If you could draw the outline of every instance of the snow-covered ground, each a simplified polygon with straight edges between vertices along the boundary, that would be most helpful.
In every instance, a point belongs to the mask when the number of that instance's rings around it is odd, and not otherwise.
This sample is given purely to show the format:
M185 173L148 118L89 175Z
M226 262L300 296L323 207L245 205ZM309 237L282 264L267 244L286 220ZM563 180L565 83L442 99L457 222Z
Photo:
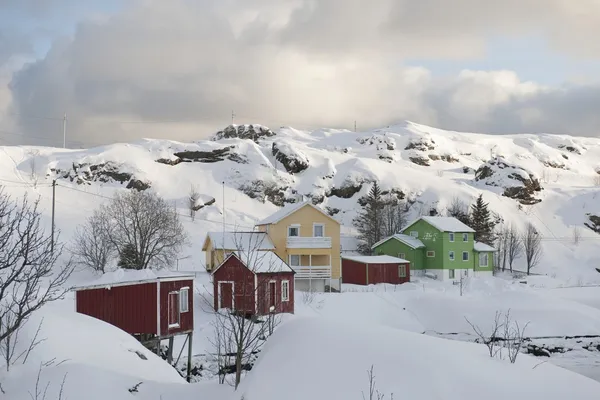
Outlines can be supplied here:
M472 399L484 397L593 399L600 391L600 384L551 365L560 365L600 381L600 352L595 350L598 338L566 339L562 336L600 335L600 288L579 286L600 284L600 236L584 226L589 212L600 216L599 190L600 139L539 135L496 136L442 131L410 122L368 132L326 129L309 132L282 127L272 136L253 140L233 138L185 143L154 139L81 150L0 146L0 183L11 196L39 196L45 225L50 226L53 177L59 178L56 193L56 224L67 244L76 228L97 207L131 182L147 184L177 207L191 241L171 268L197 272L195 303L194 362L205 367L195 384L187 384L174 369L120 330L74 312L72 296L41 309L26 326L20 346L28 342L43 317L41 336L45 339L29 356L27 362L0 374L0 382L10 399L28 399L33 392L40 363L54 359L56 364L42 369L40 386L50 382L47 399L54 399L65 374L65 394L67 399L184 398L238 399L323 398L361 398L360 390L367 390L366 370L373 363L381 390L416 398ZM343 234L352 234L351 223L359 201L375 178L385 190L401 191L412 202L412 217L435 208L442 212L456 196L470 203L480 192L507 224L533 223L543 237L544 258L525 285L505 274L502 278L472 279L461 297L457 286L425 279L400 286L383 285L364 287L344 285L344 292L309 295L297 292L295 315L286 317L235 394L230 387L215 384L210 362L212 314L202 296L210 296L209 278L203 271L202 241L208 231L221 231L224 211L226 228L253 229L254 223L279 209L272 201L310 196L344 224ZM496 312L509 310L516 321L529 324L525 333L538 345L574 347L572 351L539 358L523 354L516 365L486 358L484 346L456 342L476 339L466 319L487 330ZM519 187L508 170L525 179L538 179L544 190L531 192L540 203L526 206L502 194L507 187ZM188 191L193 184L201 194L202 207L192 223L186 211ZM86 283L99 278L89 271L79 270L73 275L70 284ZM475 180L474 170L489 164L493 177ZM492 155L510 167L488 163ZM577 244L572 238L575 226L582 235ZM279 157L271 151L276 141ZM117 176L125 182L117 183L111 176ZM140 382L136 393L128 392ZM521 259L515 267L524 269Z

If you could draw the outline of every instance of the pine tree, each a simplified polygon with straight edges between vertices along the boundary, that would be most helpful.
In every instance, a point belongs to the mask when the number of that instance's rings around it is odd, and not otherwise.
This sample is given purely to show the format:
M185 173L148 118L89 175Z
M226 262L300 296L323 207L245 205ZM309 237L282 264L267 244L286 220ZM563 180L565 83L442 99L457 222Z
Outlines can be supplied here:
M142 269L142 266L140 264L138 254L136 249L134 245L130 244L126 244L123 248L120 253L120 257L119 259L118 266L125 269Z
M475 203L471 206L470 225L475 231L475 240L492 246L494 243L493 231L496 223L492 219L491 214L488 208L488 204L483 201L482 194L477 199Z
M382 239L383 231L383 212L384 202L381 194L381 190L377 182L374 182L365 201L365 205L353 221L354 227L358 230L359 234L358 239L360 240L359 251L364 254L370 254L372 245Z

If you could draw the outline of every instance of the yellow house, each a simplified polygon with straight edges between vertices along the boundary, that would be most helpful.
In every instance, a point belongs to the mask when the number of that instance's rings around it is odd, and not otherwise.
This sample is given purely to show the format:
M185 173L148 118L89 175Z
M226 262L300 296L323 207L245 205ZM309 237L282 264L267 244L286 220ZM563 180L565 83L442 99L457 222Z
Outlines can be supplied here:
M207 271L211 271L220 265L231 252L242 250L247 252L258 251L263 251L276 250L268 235L264 232L252 231L254 232L208 232L202 247L206 257L205 264Z
M339 290L341 273L340 240L340 223L322 210L308 201L287 205L268 217L256 224L258 231L267 233L275 248L275 253L289 264L296 271L295 282L296 289L301 290L325 291L325 285L329 285Z

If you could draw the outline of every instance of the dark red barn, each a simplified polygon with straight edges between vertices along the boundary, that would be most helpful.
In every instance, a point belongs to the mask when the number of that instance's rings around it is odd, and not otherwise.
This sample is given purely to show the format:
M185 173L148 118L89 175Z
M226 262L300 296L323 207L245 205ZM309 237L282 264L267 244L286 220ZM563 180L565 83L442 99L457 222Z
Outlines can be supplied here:
M89 285L74 287L75 295L76 311L104 321L115 326L136 337L143 342L151 342L158 346L162 339L169 339L169 362L172 357L173 337L177 335L188 335L188 350L191 350L191 342L194 323L193 310L193 290L194 276L169 273L155 273L147 270L141 271L122 271L106 274L97 281Z
M249 315L265 315L271 312L278 313L294 313L294 277L295 271L284 261L272 251L256 251L252 252L235 252L229 255L212 273L213 278L214 310L224 309L231 309Z
M402 259L386 255L370 256L344 256L342 258L342 277L343 283L362 285L376 284L380 283L397 284L405 283L410 281L409 261Z

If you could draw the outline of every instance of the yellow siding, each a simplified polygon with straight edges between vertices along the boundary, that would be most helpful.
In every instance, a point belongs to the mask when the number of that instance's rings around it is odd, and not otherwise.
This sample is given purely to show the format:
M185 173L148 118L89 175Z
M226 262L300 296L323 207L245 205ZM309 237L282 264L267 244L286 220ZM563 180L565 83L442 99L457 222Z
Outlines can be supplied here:
M267 231L276 249L275 252L283 259L287 262L289 260L288 256L292 254L307 255L331 255L332 279L339 279L341 275L340 240L340 224L312 207L305 206L275 224L267 225L258 226L258 230L263 231ZM302 249L287 249L286 244L288 227L291 225L300 225L300 231L299 235L302 237L313 237L313 223L323 223L325 227L324 237L331 237L332 243L332 249L314 249L310 248Z

